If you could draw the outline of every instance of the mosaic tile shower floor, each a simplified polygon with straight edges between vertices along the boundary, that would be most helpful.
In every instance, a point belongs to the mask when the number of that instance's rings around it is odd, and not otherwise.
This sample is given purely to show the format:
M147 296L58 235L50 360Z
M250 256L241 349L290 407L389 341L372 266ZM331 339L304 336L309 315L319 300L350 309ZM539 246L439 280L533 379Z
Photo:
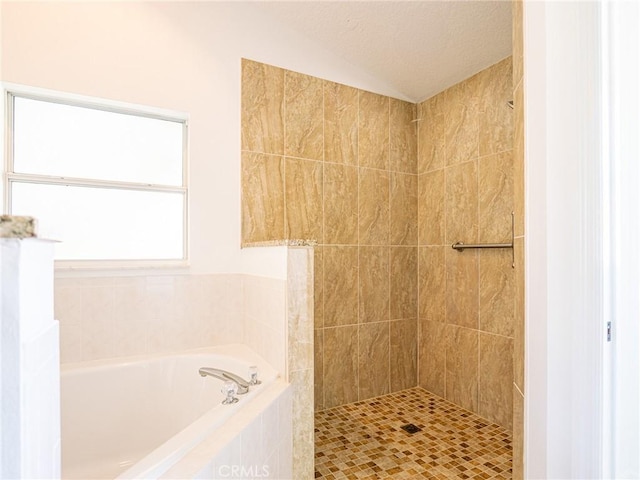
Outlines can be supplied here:
M512 479L512 437L507 430L422 389L417 387L380 397L316 412L315 417L315 477L330 480L349 479ZM400 428L407 424L413 424L422 430L411 435Z

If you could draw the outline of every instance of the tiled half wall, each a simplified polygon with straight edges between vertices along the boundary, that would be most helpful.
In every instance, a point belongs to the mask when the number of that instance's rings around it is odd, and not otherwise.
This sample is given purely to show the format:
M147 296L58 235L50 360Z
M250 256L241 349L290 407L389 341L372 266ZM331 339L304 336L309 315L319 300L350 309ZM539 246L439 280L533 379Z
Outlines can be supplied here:
M286 373L285 323L286 319L286 281L282 280L238 274L214 274L210 275L167 275L124 277L55 278L55 318L60 321L61 362L66 363L136 355L158 354L231 343L246 343L282 373Z
M455 252L450 246L453 242L509 242L513 201L513 114L506 102L513 99L510 58L418 105L247 60L242 62L242 219L244 243L289 239L313 239L319 243L315 250L315 409L323 409L419 385L509 428L511 424L514 287L510 251Z

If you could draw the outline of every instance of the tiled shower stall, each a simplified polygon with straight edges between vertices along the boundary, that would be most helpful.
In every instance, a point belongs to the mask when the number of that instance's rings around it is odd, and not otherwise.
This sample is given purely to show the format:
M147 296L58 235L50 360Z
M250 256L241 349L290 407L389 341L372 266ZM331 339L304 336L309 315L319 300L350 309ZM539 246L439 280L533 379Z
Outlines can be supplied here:
M288 239L316 239L315 260L315 408L319 410L373 397L418 385L510 429L512 424L513 344L515 289L511 250L457 252L450 247L454 242L510 242L512 233L513 189L513 119L512 58L508 58L418 105L248 60L242 64L242 135L243 241L247 243Z

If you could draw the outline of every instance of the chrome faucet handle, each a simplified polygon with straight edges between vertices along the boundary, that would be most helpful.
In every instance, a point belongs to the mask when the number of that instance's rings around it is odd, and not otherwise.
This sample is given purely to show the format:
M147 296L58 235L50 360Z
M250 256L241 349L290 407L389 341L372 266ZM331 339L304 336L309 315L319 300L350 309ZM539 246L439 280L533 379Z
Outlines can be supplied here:
M257 366L254 365L249 367L249 378L250 376L249 384L252 385L258 385L262 383L258 378L258 370Z
M221 391L226 397L222 402L224 405L231 404L238 402L236 395L238 391L238 385L234 382L229 380L224 383Z

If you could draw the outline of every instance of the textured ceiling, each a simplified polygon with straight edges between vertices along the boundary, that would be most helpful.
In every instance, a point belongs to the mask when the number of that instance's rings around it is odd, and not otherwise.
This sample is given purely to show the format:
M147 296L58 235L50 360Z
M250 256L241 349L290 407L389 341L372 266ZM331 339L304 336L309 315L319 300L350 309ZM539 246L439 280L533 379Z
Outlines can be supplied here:
M444 1L268 1L256 3L256 7L309 37L347 61L381 80L416 102L427 98L495 63L511 54L511 1L475 1L448 0Z

